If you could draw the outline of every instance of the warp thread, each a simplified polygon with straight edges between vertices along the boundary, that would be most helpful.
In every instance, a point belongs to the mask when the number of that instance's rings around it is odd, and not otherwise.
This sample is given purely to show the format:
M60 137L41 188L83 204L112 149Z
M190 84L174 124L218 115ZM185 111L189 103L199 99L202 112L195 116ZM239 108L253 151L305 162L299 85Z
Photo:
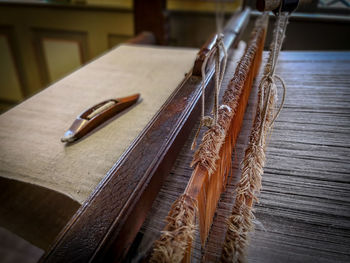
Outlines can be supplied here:
M260 193L262 176L266 158L265 153L266 139L283 105L286 89L283 81L280 77L275 75L275 70L278 57L285 35L286 27L288 22L289 14L285 13L280 13L277 19L273 35L274 39L270 46L270 54L264 70L264 76L261 80L258 92L258 103L252 129L249 139L249 144L246 150L244 159L242 163L242 174L236 190L237 195L231 216L227 221L228 229L226 235L221 257L221 262L246 262L246 254L245 250L248 243L248 233L254 230L254 224L253 205L254 201L258 201L257 195ZM282 103L275 114L275 104L277 100L277 87L275 83L275 78L280 81L284 90Z

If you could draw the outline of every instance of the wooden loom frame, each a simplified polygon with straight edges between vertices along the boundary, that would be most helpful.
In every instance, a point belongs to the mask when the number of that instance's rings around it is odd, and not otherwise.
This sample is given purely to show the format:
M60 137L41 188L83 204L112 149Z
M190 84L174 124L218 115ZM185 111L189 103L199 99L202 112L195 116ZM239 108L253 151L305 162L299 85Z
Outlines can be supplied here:
M58 236L54 243L41 259L41 262L91 262L122 261L146 217L147 213L159 191L164 178L169 172L176 157L199 115L200 110L201 86L201 66L205 58L215 43L215 37L207 42L198 53L196 61L192 70L169 98L142 132L101 181L90 196L75 214ZM247 9L233 16L228 22L224 30L225 38L224 43L227 50L233 45L237 44L240 37L249 20L251 10ZM213 78L214 68L213 62L208 64L205 84L209 93L211 87L210 83ZM138 162L141 157L143 162Z

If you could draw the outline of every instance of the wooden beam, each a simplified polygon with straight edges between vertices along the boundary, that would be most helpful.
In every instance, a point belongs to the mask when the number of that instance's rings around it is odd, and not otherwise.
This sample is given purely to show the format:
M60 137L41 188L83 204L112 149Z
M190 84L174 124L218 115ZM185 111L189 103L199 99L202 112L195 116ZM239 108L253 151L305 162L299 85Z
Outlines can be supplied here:
M150 0L146 1L142 0L134 0L134 30L135 35L140 33L146 31L152 32L155 36L157 44L166 45L168 42L168 37L169 33L168 32L169 26L168 19L168 15L166 11L166 0Z
M194 124L195 120L199 115L201 92L201 77L188 74L185 78L127 152L121 157L62 231L49 251L42 257L41 262L106 262L111 261L118 262L122 261L146 217L146 215L159 191L164 178L169 172L178 154ZM228 49L239 41L236 30L225 28L225 48ZM250 10L237 14L231 21L237 22L228 25L241 25L239 32L243 30L249 19ZM209 85L214 75L214 63L207 70L205 83L208 93L213 85ZM207 46L203 46L197 57L201 57L202 53L207 50Z

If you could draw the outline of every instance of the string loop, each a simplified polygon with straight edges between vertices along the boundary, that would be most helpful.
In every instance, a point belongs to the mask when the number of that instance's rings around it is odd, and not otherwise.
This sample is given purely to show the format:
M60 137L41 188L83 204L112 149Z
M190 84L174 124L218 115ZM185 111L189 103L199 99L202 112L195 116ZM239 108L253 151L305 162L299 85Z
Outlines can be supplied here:
M202 75L201 89L202 91L202 100L201 119L200 124L198 128L191 146L191 149L194 150L196 146L196 141L198 137L200 131L202 127L210 128L217 123L219 106L219 93L222 83L224 76L226 66L227 62L227 53L224 44L224 35L220 33L217 37L215 44L213 48L214 49L213 53L215 56L215 78L214 99L214 103L213 107L212 112L213 117L209 116L205 116L205 90L206 72L206 68L208 61L211 56L209 55L206 57L202 65L201 71ZM222 66L220 60L223 53L223 59Z
M288 21L289 14L285 13L283 15L279 12L276 30L276 33L272 49L271 50L271 60L267 62L270 66L264 76L261 80L259 85L259 89L261 93L261 98L259 103L260 115L262 120L259 132L259 145L264 145L264 140L263 136L266 122L267 118L269 103L270 105L271 96L277 96L277 87L276 80L279 81L283 90L282 100L268 127L266 129L271 129L275 121L279 115L283 107L285 101L286 91L286 86L282 78L274 73L275 71L279 52L280 52Z

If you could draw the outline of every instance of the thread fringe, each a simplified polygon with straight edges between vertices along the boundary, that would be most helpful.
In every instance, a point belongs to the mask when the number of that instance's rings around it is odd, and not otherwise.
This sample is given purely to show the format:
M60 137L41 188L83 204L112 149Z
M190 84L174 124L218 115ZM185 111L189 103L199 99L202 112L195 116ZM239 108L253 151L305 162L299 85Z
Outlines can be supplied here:
M174 203L167 218L168 223L164 230L159 240L155 242L151 262L180 262L183 260L189 260L191 245L194 235L196 215L199 215L201 240L203 246L210 228L218 199L227 182L227 177L231 170L231 162L233 147L242 122L246 103L249 95L252 80L255 76L257 68L261 58L257 51L262 51L262 47L264 42L268 18L268 14L266 13L257 20L250 40L243 56L238 64L233 78L230 82L223 96L223 106L219 107L217 123L210 128L203 136L201 145L195 153L191 166L202 167L207 172L207 176L197 197L184 194ZM197 208L198 203L199 211Z
M195 231L195 217L198 210L196 200L185 194L179 197L173 204L169 213L166 219L167 225L161 233L161 237L155 242L153 251L150 262L157 263L162 263L181 262L188 248L188 244L193 242Z
M246 248L249 242L248 233L254 230L253 219L254 221L253 206L254 201L258 201L258 196L262 186L262 176L266 158L265 153L266 141L275 117L275 106L277 99L277 89L273 82L266 81L259 86L258 97L258 102L266 100L265 107L258 103L252 129L249 139L249 144L245 152L245 156L242 165L242 173L241 178L237 186L236 191L237 195L231 216L227 220L228 229L226 235L221 257L221 262L246 262ZM288 14L281 14L278 19L273 34L275 39L276 33L279 36L276 41L271 43L270 48L270 55L264 69L264 75L268 76L275 66L278 54L284 38L284 31L288 18ZM262 114L265 110L266 115ZM277 50L277 54L273 53Z
M265 30L267 13L257 19L256 25L251 35L253 36L258 35L258 38L252 38L246 48L244 55L238 63L234 76L231 80L223 96L223 103L226 107L220 107L219 111L217 124L204 133L201 144L196 152L195 152L191 167L193 167L199 164L207 170L209 175L213 174L217 168L217 160L220 159L220 150L224 142L233 118L236 114L242 92L249 73L263 34L261 32Z

